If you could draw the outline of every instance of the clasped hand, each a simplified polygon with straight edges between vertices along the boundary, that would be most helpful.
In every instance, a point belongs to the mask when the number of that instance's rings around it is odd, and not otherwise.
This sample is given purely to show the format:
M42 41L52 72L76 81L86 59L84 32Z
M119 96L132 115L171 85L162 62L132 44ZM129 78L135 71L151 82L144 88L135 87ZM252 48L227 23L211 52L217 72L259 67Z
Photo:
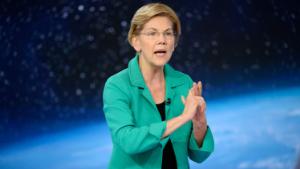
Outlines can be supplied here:
M196 124L201 125L206 125L206 118L205 113L206 107L206 103L203 97L202 96L202 84L200 80L198 83L196 83L194 82L192 87L191 88L188 93L188 95L185 99L184 96L181 96L182 101L185 106L183 114L186 117L190 120L192 120L194 125Z

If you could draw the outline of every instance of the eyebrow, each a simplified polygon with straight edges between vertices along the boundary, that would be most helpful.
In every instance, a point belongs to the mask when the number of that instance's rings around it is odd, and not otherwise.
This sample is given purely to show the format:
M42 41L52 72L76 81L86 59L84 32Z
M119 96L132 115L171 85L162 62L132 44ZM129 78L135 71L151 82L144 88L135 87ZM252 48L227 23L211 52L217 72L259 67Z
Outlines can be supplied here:
M158 29L151 27L150 28L146 28L146 29L155 30L153 31L158 31ZM168 28L164 30L164 32L167 31L174 30L172 28Z

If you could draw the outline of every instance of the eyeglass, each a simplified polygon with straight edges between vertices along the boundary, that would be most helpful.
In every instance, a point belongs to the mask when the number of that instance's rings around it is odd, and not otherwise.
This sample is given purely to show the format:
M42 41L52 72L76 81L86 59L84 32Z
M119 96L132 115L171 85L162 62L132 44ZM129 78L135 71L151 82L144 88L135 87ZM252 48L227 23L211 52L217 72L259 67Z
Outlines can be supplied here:
M148 32L141 32L140 34L144 35L150 38L151 39L156 39L160 37L160 34L162 34L164 38L169 39L171 39L175 37L176 35L176 33L172 31L159 32L157 31L150 31Z

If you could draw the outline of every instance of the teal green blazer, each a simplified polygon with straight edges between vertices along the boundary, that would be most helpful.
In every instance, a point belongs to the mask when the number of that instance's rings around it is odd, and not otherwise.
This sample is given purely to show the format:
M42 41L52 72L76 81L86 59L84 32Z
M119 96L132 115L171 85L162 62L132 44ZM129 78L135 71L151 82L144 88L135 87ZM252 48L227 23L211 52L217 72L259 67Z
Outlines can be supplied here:
M188 157L192 160L199 163L205 160L213 152L214 144L212 133L208 127L202 146L198 148L193 132L191 120L179 128L168 137L161 139L166 127L166 121L162 121L158 110L152 97L150 92L145 83L138 64L138 55L130 61L127 68L112 76L106 81L103 93L103 108L106 120L111 134L113 145L112 154L109 166L110 169L161 169L163 149L169 139L171 139L175 153L178 169L189 169ZM170 104L166 104L165 109L167 120L180 115L185 107L181 101L181 96L187 96L188 91L191 87L193 82L189 76L175 70L169 65L165 65L164 70L166 82L166 100L170 100Z

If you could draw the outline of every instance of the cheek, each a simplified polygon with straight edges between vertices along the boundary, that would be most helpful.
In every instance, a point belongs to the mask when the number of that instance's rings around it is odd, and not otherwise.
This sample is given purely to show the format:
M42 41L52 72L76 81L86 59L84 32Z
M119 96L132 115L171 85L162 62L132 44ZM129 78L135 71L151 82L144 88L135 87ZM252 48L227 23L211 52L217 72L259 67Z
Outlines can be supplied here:
M175 40L171 40L169 43L170 49L173 49L174 50L176 45L175 44Z
M153 43L149 43L145 42L144 44L143 42L141 48L142 46L142 50L151 52L152 50L153 48L154 50L155 45Z
M169 48L172 53L175 49L175 46L174 42L171 46L170 44L170 48Z

